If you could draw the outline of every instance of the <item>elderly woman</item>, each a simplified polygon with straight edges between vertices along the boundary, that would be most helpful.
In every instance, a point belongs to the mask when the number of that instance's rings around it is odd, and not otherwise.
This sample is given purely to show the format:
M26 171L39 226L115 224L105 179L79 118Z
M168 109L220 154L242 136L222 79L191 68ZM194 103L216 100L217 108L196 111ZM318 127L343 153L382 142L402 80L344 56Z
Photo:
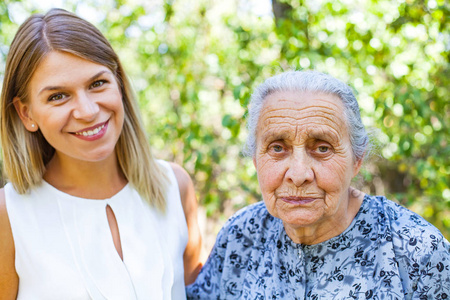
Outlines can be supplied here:
M247 146L256 168L263 201L245 208L233 216L221 230L211 254L195 283L187 287L188 299L420 299L445 299L450 296L450 245L438 230L418 215L381 196L370 196L350 187L352 180L358 173L370 142L361 120L358 104L351 90L347 85L328 75L317 72L288 72L268 79L253 94L249 112L249 135Z

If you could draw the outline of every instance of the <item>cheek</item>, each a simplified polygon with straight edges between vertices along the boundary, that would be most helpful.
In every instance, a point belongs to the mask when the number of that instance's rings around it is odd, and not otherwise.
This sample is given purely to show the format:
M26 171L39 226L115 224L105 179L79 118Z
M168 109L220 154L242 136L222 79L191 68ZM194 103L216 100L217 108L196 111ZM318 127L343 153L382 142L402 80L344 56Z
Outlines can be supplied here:
M116 94L116 99L117 99L114 104L115 104L113 109L122 119L122 121L123 121L125 113L125 109L123 101L121 96L119 92L117 96Z
M265 194L272 193L282 184L283 180L284 172L283 174L282 164L279 162L275 163L268 159L262 158L257 160L257 171L258 179L261 191L265 197L264 193Z
M41 132L45 135L46 133L51 134L56 131L61 130L67 121L67 117L65 111L61 110L47 109L47 110L38 112L33 115L34 119L37 123Z
M341 191L344 187L346 189L352 177L353 171L353 165L345 158L337 158L327 162L321 163L318 167L316 174L317 182L323 189L329 192Z
M125 113L123 104L119 104L113 109L115 113L118 117L119 120L118 120L123 126L123 124L125 117Z

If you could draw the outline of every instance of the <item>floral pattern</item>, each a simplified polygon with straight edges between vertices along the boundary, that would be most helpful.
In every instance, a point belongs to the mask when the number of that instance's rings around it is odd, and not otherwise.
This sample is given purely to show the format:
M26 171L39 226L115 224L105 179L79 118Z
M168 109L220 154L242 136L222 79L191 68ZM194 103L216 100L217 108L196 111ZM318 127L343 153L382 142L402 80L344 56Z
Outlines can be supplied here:
M220 232L210 256L194 284L186 287L188 299L372 299L450 299L450 244L437 229L418 215L399 205L383 197L366 195L359 211L349 227L341 234L325 242L314 245L295 244L287 235L280 219L275 218L269 214L263 202L246 207L230 218Z

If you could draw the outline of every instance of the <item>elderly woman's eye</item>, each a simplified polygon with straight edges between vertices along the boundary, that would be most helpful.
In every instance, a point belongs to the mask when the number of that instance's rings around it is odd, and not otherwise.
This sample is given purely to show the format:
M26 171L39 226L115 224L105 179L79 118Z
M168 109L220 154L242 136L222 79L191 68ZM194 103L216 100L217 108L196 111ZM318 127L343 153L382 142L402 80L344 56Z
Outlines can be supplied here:
M328 146L320 146L317 148L318 152L323 153L324 153L328 152L329 148Z
M275 152L281 152L283 149L281 146L277 145L276 144L273 148Z
M281 153L283 150L283 146L279 145L272 145L271 148L273 151L273 152L277 153Z

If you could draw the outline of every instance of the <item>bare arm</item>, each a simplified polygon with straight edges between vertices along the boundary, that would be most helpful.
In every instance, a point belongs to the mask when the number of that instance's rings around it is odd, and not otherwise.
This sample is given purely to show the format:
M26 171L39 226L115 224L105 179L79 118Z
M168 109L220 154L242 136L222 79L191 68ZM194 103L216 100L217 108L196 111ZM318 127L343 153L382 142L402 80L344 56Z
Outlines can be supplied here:
M177 179L180 191L180 195L182 204L187 223L189 239L183 257L184 261L185 283L187 285L194 282L202 266L202 263L200 259L201 253L202 243L200 231L197 218L197 201L193 184L191 178L183 168L176 164L170 163Z
M4 189L0 189L0 300L7 300L16 299L19 281L15 268L15 251L13 238L9 220L6 208Z

